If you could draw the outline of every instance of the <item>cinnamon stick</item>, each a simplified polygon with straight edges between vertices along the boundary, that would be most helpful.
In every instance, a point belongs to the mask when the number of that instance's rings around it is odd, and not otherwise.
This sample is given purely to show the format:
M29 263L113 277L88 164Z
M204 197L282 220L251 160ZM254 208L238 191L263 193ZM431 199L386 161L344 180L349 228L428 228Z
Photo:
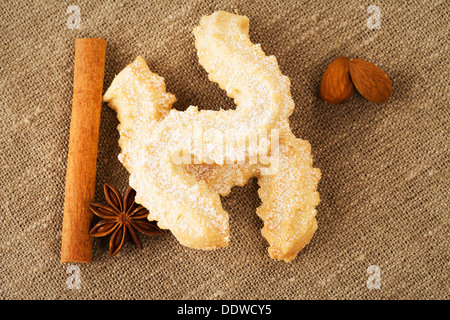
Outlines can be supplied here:
M69 147L66 178L64 211L62 235L61 262L91 262L92 250L92 239L89 234L92 215L88 207L88 203L93 202L95 191L96 165L102 96L105 58L106 50L106 40L90 38L88 39L77 39L75 43L75 61L73 91L72 114L70 129Z

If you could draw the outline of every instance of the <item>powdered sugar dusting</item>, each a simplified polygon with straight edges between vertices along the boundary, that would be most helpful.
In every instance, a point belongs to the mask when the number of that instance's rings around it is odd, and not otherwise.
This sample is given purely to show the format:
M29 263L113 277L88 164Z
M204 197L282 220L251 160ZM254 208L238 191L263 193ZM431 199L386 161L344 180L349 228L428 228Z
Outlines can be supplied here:
M290 80L281 74L275 56L266 57L259 45L252 44L248 36L248 18L224 12L217 12L209 16L203 17L200 24L194 31L200 64L208 71L210 80L218 83L237 104L236 110L200 111L191 105L185 112L170 110L176 98L165 90L164 79L149 71L145 62L140 56L116 77L103 98L116 111L120 124L118 128L120 135L119 143L122 149L119 159L130 172L130 184L137 192L136 201L149 209L149 219L158 221L159 227L170 229L181 243L194 248L209 249L225 246L229 241L228 216L221 206L219 194L226 195L234 185L244 185L250 177L257 175L261 186L260 193L263 204L257 212L265 222L263 233L271 245L269 251L272 257L290 261L309 240L315 229L315 207L318 201L316 186L321 173L313 167L308 143L295 138L290 131L287 119L294 107L290 92ZM280 152L277 173L270 176L260 175L264 167L261 163L249 164L245 160L270 150L270 138L263 134L273 127L281 130L280 145L271 153ZM198 165L181 165L173 159L179 156L200 160ZM232 143L224 148L224 139L218 141L217 137L224 137ZM201 137L202 144L192 144L192 138ZM255 146L248 142L255 138L260 141Z

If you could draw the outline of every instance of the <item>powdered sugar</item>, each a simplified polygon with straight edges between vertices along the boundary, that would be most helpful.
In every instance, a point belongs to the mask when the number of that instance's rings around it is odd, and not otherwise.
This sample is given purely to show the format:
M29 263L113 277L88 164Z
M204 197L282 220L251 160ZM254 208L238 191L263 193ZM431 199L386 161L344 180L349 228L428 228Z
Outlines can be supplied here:
M181 243L194 248L209 249L220 247L228 243L228 216L221 206L219 194L227 194L234 185L243 185L251 176L260 175L265 166L259 162L251 163L247 161L262 154L280 152L281 156L276 160L278 172L271 176L260 176L260 195L264 205L257 212L266 222L263 232L271 245L271 256L280 259L291 260L307 242L315 229L314 208L319 199L315 190L320 173L312 167L308 147L303 154L298 147L304 143L294 137L290 131L287 119L294 107L290 92L290 80L281 74L275 56L266 57L260 46L252 44L248 36L248 18L224 12L217 12L202 19L200 25L194 31L200 64L208 71L210 80L218 83L237 104L236 110L219 111L199 110L192 106L185 111L170 110L176 98L165 90L164 79L149 71L145 61L139 57L116 77L103 98L116 111L120 124L118 128L120 135L119 143L122 149L119 159L130 172L130 184L137 192L136 201L149 209L149 219L158 221L159 227L170 229ZM266 132L275 128L282 131L280 148L271 150L271 139ZM301 227L298 232L293 229L295 225Z

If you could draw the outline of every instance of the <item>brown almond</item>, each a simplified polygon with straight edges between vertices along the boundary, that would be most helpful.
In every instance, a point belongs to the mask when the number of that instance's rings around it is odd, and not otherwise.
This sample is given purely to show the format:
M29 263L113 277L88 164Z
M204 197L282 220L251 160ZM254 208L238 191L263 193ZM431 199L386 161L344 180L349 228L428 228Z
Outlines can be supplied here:
M349 100L352 95L354 90L350 75L349 66L349 58L341 56L337 58L329 65L325 71L321 81L320 88L320 96L322 100L328 103L335 104L339 104Z
M362 59L351 59L349 63L351 78L358 92L368 100L377 103L382 103L387 101L390 97L392 93L392 82L385 72L375 65Z

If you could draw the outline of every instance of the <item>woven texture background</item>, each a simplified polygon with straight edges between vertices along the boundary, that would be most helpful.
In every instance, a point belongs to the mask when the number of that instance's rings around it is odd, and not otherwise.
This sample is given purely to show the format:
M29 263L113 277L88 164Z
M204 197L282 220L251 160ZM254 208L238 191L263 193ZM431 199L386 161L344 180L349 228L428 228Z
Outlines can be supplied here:
M0 1L0 151L0 299L180 299L413 299L450 298L449 135L449 49L450 5L449 1L232 1L84 1L33 1L25 5L20 1ZM144 250L139 251L129 242L114 259L108 256L108 238L94 239L93 263L78 265L81 272L81 289L73 290L67 288L68 265L59 263L65 178L70 122L75 38L98 37L108 40L104 90L109 86L114 76L138 55L145 57L151 70L164 77L168 88L178 99L175 108L182 110L193 104L205 109L233 108L233 103L215 84L208 81L206 73L198 63L192 30L203 16L217 10L237 11L250 17L250 35L253 42L261 44L264 51L277 57L283 73L290 77L296 109L290 119L295 134L311 142L315 166L323 171L319 188L321 202L318 208L318 229L312 241L293 263L288 264L269 259L266 244L260 233L262 223L255 213L259 203L256 180L223 198L223 205L230 215L231 242L228 248L207 252L181 247L170 232L158 237L142 237ZM341 55L363 58L380 66L393 80L393 95L386 104L376 105L355 94L349 102L339 106L325 104L318 97L318 88L323 71L334 58ZM102 187L105 182L115 185L122 192L127 188L128 174L116 158L119 152L116 114L104 104L102 109L97 172L96 201L104 201ZM377 4L381 11L381 29L372 31L367 26L367 6ZM77 4L81 10L81 30L67 28L67 6ZM381 290L369 290L366 284L370 265L379 266L381 273Z

